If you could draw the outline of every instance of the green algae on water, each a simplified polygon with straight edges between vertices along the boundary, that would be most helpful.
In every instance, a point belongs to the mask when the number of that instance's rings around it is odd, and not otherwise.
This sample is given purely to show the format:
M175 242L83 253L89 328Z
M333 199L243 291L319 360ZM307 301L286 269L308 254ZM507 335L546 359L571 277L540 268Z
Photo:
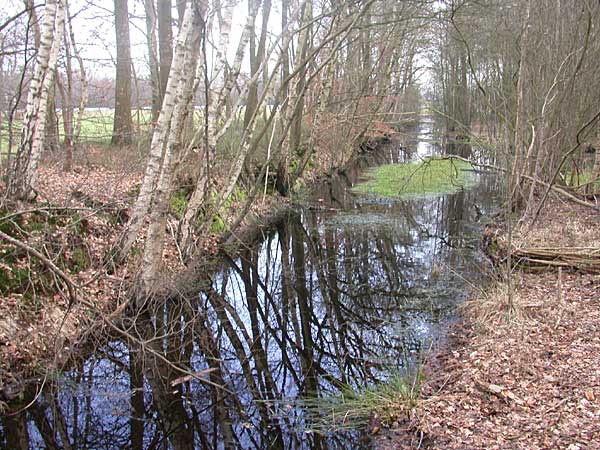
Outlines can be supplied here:
M367 172L368 180L355 186L354 191L358 193L376 196L408 198L447 194L456 192L462 189L476 185L476 179L471 170L471 164L458 159L440 159L432 158L417 162L405 164L392 164L380 166Z

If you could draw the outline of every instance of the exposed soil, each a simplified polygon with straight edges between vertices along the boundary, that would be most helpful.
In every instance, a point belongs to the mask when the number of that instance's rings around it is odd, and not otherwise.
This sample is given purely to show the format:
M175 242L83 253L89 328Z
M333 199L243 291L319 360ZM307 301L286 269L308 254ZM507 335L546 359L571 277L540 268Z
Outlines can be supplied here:
M464 320L450 331L447 344L427 361L422 398L408 420L379 438L381 449L433 448L438 449L538 449L561 448L573 450L600 448L600 276L573 271L549 269L534 273L516 272L514 278L513 308L507 307L506 284L496 285L464 306ZM571 246L600 248L600 223L598 214L592 210L554 200L545 208L538 224L531 232L519 234L515 241L521 246L566 247Z

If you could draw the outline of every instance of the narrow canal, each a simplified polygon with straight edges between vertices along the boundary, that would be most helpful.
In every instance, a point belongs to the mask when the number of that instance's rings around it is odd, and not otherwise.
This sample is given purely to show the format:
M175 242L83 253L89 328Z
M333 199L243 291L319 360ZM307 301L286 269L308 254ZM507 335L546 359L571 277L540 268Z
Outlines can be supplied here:
M475 188L453 194L406 200L357 196L351 190L367 166L392 162L403 162L410 158L401 146L392 142L377 152L363 155L357 162L306 195L302 205L261 242L242 251L239 257L223 259L221 268L186 301L164 301L153 306L153 313L123 320L123 325L138 343L108 337L67 372L50 381L25 414L3 421L3 447L7 447L7 432L20 432L30 448L117 449L271 449L349 449L372 448L364 422L350 411L332 414L330 409L344 395L415 372L424 354L443 336L456 305L465 299L470 283L480 283L485 262L478 248L483 218L495 204L492 181L481 175ZM412 159L439 151L429 142L432 124L425 122L412 148ZM195 377L174 369L179 365L187 367Z

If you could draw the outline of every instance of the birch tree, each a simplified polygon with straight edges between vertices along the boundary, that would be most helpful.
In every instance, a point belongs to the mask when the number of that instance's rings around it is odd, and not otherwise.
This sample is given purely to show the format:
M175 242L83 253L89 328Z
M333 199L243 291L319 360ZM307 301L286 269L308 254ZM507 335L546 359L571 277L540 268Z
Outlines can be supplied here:
M219 134L223 134L226 128L225 123L234 116L225 117L225 104L235 85L239 75L246 48L249 42L260 5L260 0L249 0L250 9L247 20L239 40L237 50L231 68L227 71L227 59L226 54L229 43L233 13L233 5L226 6L223 14L219 14L219 26L220 30L219 45L216 52L216 64L215 74L210 86L210 97L205 118L206 124L205 146L200 162L199 173L195 183L195 187L178 227L178 239L185 254L190 254L193 237L193 228L195 220L202 206L206 201L206 195L210 174L210 167L214 158Z
M156 36L158 24L156 5L154 0L144 0L146 35L151 88L152 90L152 123L156 123L162 102L161 86L160 79L160 73L157 38Z
M64 136L64 144L65 156L63 166L63 171L70 171L72 167L74 147L80 136L85 106L87 101L87 93L88 85L85 66L76 44L69 9L67 4L66 14L67 18L65 25L64 42L65 46L64 81L57 77L57 85L60 93L62 104L62 112ZM78 111L75 115L74 81L73 58L78 62L81 91Z
M162 266L162 255L164 246L166 225L173 183L174 169L183 146L182 138L187 116L190 112L189 106L193 99L193 93L200 77L198 66L204 64L199 59L199 44L203 13L200 13L192 6L192 24L188 33L183 54L184 59L183 66L179 69L181 73L177 74L178 83L176 87L175 102L165 146L161 170L154 195L154 202L150 215L150 221L145 244L142 265L142 286L145 293L151 292L159 279L160 270ZM197 77L190 77L185 74L195 73ZM171 72L170 77L176 74Z
M38 166L46 140L45 125L50 91L53 86L57 63L58 53L61 46L64 27L66 0L48 0L45 7L43 20L40 30L40 43L38 49L32 78L30 82L20 144L13 167L9 174L9 194L14 198L26 200L34 200L36 195L35 190L38 172Z
M178 136L170 135L170 129L175 129L181 113L181 108L177 108L184 94L183 87L188 76L184 70L186 58L191 51L193 25L198 19L199 2L194 2L187 0L184 17L177 38L171 67L159 116L153 131L148 160L139 193L128 222L123 233L115 245L111 253L111 257L116 257L116 262L121 261L126 258L143 224L146 214L150 211L154 197L157 184L162 168L164 176L170 176L171 165L172 153L175 145L174 138ZM166 158L167 165L163 166Z

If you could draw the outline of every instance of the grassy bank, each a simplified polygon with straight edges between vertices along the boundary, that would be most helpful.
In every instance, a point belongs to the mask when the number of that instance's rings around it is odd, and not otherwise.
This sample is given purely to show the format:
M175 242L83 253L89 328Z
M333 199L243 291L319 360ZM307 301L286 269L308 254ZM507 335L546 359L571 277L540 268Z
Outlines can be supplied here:
M404 372L393 375L388 379L371 386L358 389L347 386L341 389L340 394L322 397L318 396L312 397L308 396L298 401L296 405L303 410L306 431L326 435L343 430L354 429L363 429L368 423L368 431L372 434L378 433L382 426L389 426L393 423L406 417L416 404L419 397L422 379L421 367L417 366L414 370Z

